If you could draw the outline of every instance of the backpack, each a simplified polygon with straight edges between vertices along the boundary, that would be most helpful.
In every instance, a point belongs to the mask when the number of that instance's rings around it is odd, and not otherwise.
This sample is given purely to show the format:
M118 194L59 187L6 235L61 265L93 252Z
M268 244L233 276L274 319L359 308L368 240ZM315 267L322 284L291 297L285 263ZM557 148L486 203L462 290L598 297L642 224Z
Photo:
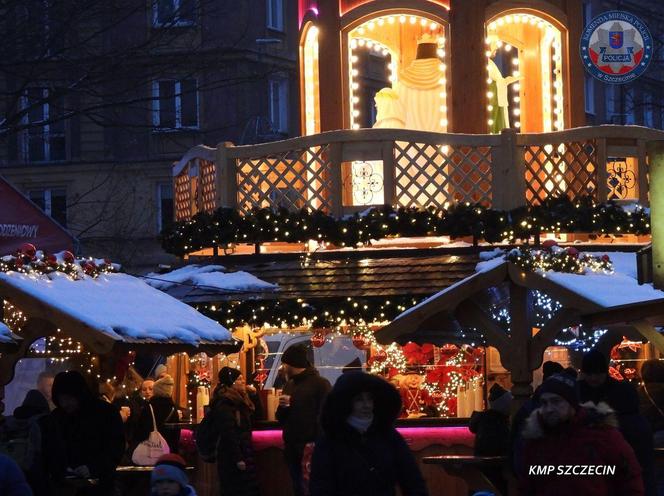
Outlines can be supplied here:
M208 463L215 463L220 436L218 425L214 418L214 411L211 409L198 426L195 432L195 443L200 456L202 460Z
M0 427L0 453L4 454L14 460L24 472L31 470L34 466L38 459L41 451L41 430L38 422L41 415L25 419L17 419L13 417L7 417Z

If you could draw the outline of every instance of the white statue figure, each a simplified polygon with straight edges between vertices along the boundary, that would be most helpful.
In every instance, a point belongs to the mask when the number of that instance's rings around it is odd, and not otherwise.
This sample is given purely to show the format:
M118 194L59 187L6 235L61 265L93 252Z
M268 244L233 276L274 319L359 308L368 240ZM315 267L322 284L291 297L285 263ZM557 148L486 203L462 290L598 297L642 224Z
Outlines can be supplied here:
M490 100L495 109L491 114L493 122L491 126L491 132L498 133L503 129L510 127L509 120L509 109L508 86L522 79L524 76L510 76L504 77L495 63L493 59L498 49L498 40L495 36L491 36L489 43L491 56L488 61L488 68L489 76L492 81L490 85L490 92L495 93Z

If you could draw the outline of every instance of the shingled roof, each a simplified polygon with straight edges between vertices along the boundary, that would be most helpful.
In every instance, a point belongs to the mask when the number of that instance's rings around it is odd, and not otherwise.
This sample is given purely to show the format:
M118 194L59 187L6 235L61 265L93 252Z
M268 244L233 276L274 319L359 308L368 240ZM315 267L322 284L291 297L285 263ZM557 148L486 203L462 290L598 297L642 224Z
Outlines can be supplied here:
M339 252L321 257L315 256L305 259L300 256L271 257L264 255L257 257L229 257L220 262L229 269L246 271L264 281L278 285L278 290L261 292L223 291L212 288L182 285L167 290L169 294L187 303L197 303L229 300L319 298L396 296L402 295L425 296L430 295L457 282L474 273L478 258L477 253L454 253L431 250L414 250L386 251L377 250L364 252Z

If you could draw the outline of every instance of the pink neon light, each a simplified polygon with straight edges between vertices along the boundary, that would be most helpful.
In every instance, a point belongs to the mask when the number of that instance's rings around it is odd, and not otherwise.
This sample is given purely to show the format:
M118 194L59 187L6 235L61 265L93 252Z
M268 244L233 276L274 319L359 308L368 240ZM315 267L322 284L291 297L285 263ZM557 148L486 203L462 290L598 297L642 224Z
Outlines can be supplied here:
M397 430L404 438L413 451L419 451L428 446L435 445L449 446L460 445L471 447L474 445L474 436L467 427L398 427ZM272 430L255 431L251 434L254 447L257 451L269 448L276 448L283 449L282 431L276 429Z

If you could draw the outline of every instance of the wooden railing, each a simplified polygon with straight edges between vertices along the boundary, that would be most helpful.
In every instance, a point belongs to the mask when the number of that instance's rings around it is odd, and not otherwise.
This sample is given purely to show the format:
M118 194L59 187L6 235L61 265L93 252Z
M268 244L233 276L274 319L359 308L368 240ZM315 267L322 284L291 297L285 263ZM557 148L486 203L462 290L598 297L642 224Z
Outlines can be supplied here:
M567 195L572 198L589 195L600 201L611 199L648 202L647 142L664 140L664 132L636 126L595 126L538 134L519 134L507 129L499 135L442 134L405 130L377 129L343 130L250 146L234 146L230 143L221 143L215 148L200 146L193 148L173 167L176 220L184 220L201 211L211 211L224 205L246 212L256 207L314 208L339 216L365 208L373 204L387 204L410 207L442 207L455 202L479 203L502 209L509 209L528 204L536 204L551 196Z

